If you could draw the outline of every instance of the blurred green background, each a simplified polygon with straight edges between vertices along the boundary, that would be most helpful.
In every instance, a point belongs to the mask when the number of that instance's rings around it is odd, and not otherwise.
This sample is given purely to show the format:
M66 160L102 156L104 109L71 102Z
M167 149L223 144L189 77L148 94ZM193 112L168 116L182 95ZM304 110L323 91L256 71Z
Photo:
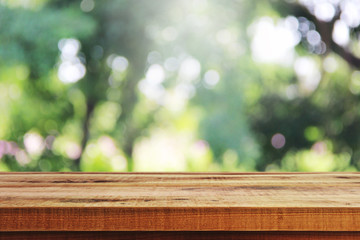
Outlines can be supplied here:
M0 0L0 171L357 171L360 166L360 0L308 0L268 1L234 0L230 1L212 0L106 0Z

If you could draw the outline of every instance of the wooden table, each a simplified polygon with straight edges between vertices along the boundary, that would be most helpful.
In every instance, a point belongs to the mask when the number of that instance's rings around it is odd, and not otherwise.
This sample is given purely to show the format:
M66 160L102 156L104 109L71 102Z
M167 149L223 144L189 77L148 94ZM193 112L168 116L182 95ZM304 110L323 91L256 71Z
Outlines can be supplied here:
M0 173L0 239L182 239L360 239L360 174L355 173L140 173Z

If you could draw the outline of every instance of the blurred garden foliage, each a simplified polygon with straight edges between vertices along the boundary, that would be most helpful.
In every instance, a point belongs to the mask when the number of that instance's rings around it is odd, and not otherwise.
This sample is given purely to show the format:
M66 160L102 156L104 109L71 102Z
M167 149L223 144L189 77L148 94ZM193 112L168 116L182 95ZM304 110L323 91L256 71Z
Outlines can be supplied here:
M360 1L348 0L251 1L245 0L222 1L218 0L106 0L0 0L0 171L358 171L360 165Z

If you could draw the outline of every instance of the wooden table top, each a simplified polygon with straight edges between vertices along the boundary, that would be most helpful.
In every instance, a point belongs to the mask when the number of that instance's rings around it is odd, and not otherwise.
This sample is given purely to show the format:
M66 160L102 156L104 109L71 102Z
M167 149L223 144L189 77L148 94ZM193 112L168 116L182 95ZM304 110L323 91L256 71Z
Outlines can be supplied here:
M355 173L0 173L0 231L224 231L360 231L360 173Z

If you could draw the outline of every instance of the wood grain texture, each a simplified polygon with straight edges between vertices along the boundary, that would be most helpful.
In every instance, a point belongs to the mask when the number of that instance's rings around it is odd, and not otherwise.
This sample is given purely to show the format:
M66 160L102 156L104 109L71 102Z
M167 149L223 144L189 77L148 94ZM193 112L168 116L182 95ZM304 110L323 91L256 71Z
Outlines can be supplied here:
M360 231L360 174L355 173L196 173L18 173L0 173L0 231Z
M229 232L218 231L214 232L6 232L0 233L0 240L37 240L41 239L60 240L85 240L89 239L96 240L111 240L115 239L120 240L316 240L358 240L360 237L360 232Z

